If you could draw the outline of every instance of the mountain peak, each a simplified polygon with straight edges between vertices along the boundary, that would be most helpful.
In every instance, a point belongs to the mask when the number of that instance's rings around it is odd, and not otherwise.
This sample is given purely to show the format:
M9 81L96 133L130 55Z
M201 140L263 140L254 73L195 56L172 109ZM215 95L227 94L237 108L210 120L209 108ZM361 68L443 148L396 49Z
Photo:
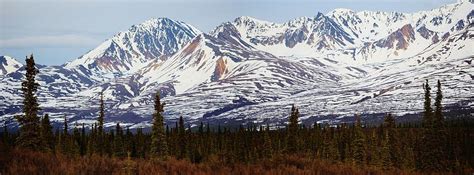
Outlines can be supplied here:
M336 9L335 9L331 11L327 14L327 16L331 16L332 14L337 15L341 15L354 14L355 12L353 10L344 8L338 8Z
M0 56L0 75L5 75L9 73L13 72L17 70L24 65L22 65L22 64L15 59L9 56Z
M180 23L184 23L182 22L173 20L169 18L163 17L159 17L161 18L152 18L134 26L148 26L156 28L166 27L167 26L176 24Z
M117 73L132 73L146 65L150 61L154 59L163 59L169 57L190 41L194 37L201 32L194 27L183 22L174 20L167 18L153 18L138 24L134 25L127 31L118 33L95 48L77 59L67 64L67 67L75 67L83 64L86 68L94 70L100 74Z
M273 24L272 22L261 20L248 16L242 16L237 18L233 21L238 25L258 25L256 24L265 25L269 25Z

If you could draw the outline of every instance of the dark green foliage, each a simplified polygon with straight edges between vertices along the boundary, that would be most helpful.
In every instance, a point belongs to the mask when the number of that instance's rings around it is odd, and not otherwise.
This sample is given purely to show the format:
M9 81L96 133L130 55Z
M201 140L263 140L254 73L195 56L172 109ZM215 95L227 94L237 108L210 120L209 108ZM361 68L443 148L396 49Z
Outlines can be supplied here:
M167 157L168 155L168 151L165 132L164 123L164 119L162 113L163 111L164 113L164 106L165 104L160 102L160 96L159 92L157 92L155 97L155 101L153 119L152 134L151 139L152 143L151 144L151 152L152 156L163 159Z
M25 79L21 85L21 89L23 96L23 115L17 116L15 117L20 125L20 135L16 139L16 145L19 147L34 150L48 150L46 144L42 138L41 138L40 119L38 116L38 111L40 110L36 94L39 84L35 80L36 75L40 72L38 70L35 66L35 62L32 54L31 56L26 58L26 64L25 68L26 70Z
M291 153L293 153L297 151L298 147L298 137L299 123L298 125L299 112L295 105L293 105L291 109L291 113L289 119L288 132L287 151Z
M433 121L433 127L435 128L442 129L444 126L444 117L442 113L442 99L443 97L441 89L441 84L439 80L437 82L437 90L435 102L435 111Z
M429 171L440 171L448 169L448 164L446 160L447 157L445 151L446 153L444 122L444 118L442 114L442 106L441 101L442 99L441 84L439 80L437 86L438 86L437 95L435 103L435 113L433 114L431 106L430 93L430 88L428 84L428 80L426 80L425 89L425 109L423 118L424 126L423 124L424 129L422 138L419 146L418 155L418 168Z
M270 137L270 133L269 135L270 129L268 124L265 129L265 130L260 129L262 130L259 131L263 132L263 136L264 142L262 146L262 157L265 158L271 158L272 156L272 149L273 151L272 144L272 139Z
M113 143L114 151L114 156L121 157L127 156L124 143L124 137L125 137L122 129L119 123L117 123L116 126L115 130L115 134Z
M98 135L102 136L103 132L104 119L105 115L105 108L103 96L103 92L100 93L99 110L99 116L97 121L98 123Z
M49 116L48 114L45 114L41 121L41 137L46 144L48 149L50 150L54 150L54 136L52 130L53 129L50 123Z
M179 154L178 158L180 159L185 158L186 154L187 154L186 149L187 145L186 140L186 135L185 130L184 121L182 117L182 115L179 119L178 132L178 138L179 144L178 142L179 148Z
M80 155L82 156L86 155L87 147L87 145L88 141L87 141L85 124L83 122L82 124L80 138Z
M353 157L354 163L358 165L362 165L365 163L366 157L365 137L365 135L362 130L362 126L361 123L360 118L357 114L356 117L356 121L354 135L354 139L352 144L353 148Z
M394 117L393 118L392 114L387 114L387 116L385 117L383 126L385 130L385 140L388 147L389 152L389 156L391 164L398 168L402 168L403 163L404 165L404 161L402 158L402 153L399 133L398 132Z
M426 84L424 84L424 92L425 90L424 97L425 101L424 102L424 106L423 121L423 125L428 128L430 128L433 122L433 110L431 106L431 98L430 93L431 89L429 85L428 80L426 80Z

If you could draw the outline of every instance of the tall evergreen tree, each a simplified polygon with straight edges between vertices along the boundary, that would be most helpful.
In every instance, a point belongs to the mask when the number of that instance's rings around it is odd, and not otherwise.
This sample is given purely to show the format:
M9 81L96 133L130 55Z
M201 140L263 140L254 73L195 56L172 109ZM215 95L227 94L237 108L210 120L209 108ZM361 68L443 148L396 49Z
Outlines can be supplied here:
M165 132L164 123L164 118L162 114L163 111L164 113L164 107L165 103L161 103L160 99L160 95L159 91L158 91L155 96L154 112L153 117L152 135L151 137L152 141L151 148L151 152L153 157L160 158L162 159L167 157L168 155L168 151Z
M104 118L105 116L105 109L104 105L103 92L100 93L99 109L98 126L98 133L101 137L103 133Z
M86 124L82 123L81 131L80 148L80 152L81 156L85 155L86 153L87 147L86 132L85 125Z
M106 135L104 132L104 126L105 110L105 106L103 96L103 92L100 92L99 109L99 116L97 120L97 132L95 138L96 140L94 141L95 145L95 150L101 155L103 155L105 151L105 143L104 142Z
M433 121L433 127L440 129L442 129L444 126L444 117L442 113L442 99L443 97L441 88L441 84L439 80L437 82L437 90L435 102L435 109Z
M291 114L289 118L288 132L287 143L287 150L291 153L293 153L297 151L298 147L298 132L299 126L298 124L299 112L295 105L293 105L291 110Z
M44 141L47 145L48 149L53 149L54 147L54 138L51 123L50 125L49 115L47 114L45 114L41 121L41 136Z
M420 144L417 144L418 149L417 154L418 154L417 159L417 168L419 169L426 170L431 168L432 166L430 165L433 160L430 159L432 159L431 152L432 143L429 142L432 140L431 131L430 133L433 119L432 113L430 91L431 89L428 83L427 79L425 84L423 84L424 94L424 109L422 122L423 130L421 139Z
M185 130L184 121L182 116L181 115L179 119L178 132L178 142L179 149L178 158L180 159L185 158L186 152L186 135Z
M425 128L429 128L432 126L433 120L433 110L431 106L431 95L430 93L431 89L429 85L428 80L426 80L426 84L424 84L424 99L425 97L424 105L423 122L423 124Z
M266 127L266 128L263 132L263 138L264 142L262 148L263 146L263 151L262 151L264 159L265 158L271 158L272 156L272 142L269 133L270 131L268 123Z
M385 138L387 142L389 150L390 161L392 165L397 166L395 167L400 168L403 163L402 152L399 133L396 127L395 118L394 118L391 113L387 114L384 120L384 124L385 132L387 138Z
M441 160L439 167L444 170L447 168L452 166L447 162L449 157L448 154L447 147L448 149L447 140L447 132L445 126L445 121L444 116L442 112L443 109L442 104L442 98L443 98L440 79L437 82L437 90L435 102L435 109L433 123L433 132L438 136L437 138L436 147L438 148L436 156L438 160Z
M115 133L116 133L113 141L114 151L114 156L121 157L126 155L126 153L124 149L124 137L122 129L119 123L117 123L116 126Z
M70 142L68 130L69 130L68 125L67 117L65 115L63 118L63 132L60 134L58 144L57 146L60 151L60 152L65 153L70 153Z
M16 145L19 147L34 150L46 150L47 148L46 143L41 139L40 119L38 116L38 112L40 109L36 94L39 84L35 80L36 75L40 72L38 70L35 66L35 62L32 54L31 56L26 58L26 67L25 65L26 72L25 79L22 83L21 88L23 96L23 115L17 116L15 117L19 123L20 127L20 134L16 140Z
M68 125L67 117L65 115L63 118L64 123L63 124L63 133L64 135L68 135L69 132L67 131L69 130Z
M354 137L352 145L353 147L353 159L355 164L359 165L363 165L365 162L366 155L365 144L365 135L363 131L362 132L362 127L359 114L354 117L356 118L355 129Z
M431 89L428 84L428 80L426 80L425 91L425 109L423 119L424 125L423 130L422 143L421 147L419 151L419 169L430 171L437 171L445 169L444 141L444 134L443 130L444 118L442 115L442 109L441 102L442 98L441 85L438 80L438 88L437 95L435 103L436 109L435 114L433 114L433 110L431 107L430 91Z

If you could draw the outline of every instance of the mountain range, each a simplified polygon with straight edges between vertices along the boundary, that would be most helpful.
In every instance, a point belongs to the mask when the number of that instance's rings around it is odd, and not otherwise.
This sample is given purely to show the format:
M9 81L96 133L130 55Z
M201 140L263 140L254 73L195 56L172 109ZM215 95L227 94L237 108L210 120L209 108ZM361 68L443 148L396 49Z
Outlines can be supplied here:
M446 111L466 113L472 116L474 107L474 24L474 5L470 2L459 2L428 11L409 13L361 11L357 12L347 9L336 9L326 14L318 13L312 17L302 17L283 23L268 22L245 16L223 23L207 34L186 23L166 18L154 18L131 27L126 31L120 32L78 58L59 66L47 66L36 64L40 72L36 78L40 85L38 96L42 114L47 112L54 122L62 122L65 116L70 124L93 124L98 116L99 93L104 92L106 103L106 126L113 126L118 122L131 128L150 127L154 93L160 92L165 102L165 120L172 124L180 115L194 125L199 122L227 124L270 124L276 126L285 124L292 103L299 107L303 123L323 122L328 123L346 122L356 114L361 114L364 120L375 121L388 112L408 120L417 120L417 114L422 111L422 84L428 78L434 86L436 80L442 81ZM6 56L0 56L0 123L16 127L13 117L21 112L21 83L25 71L22 64L13 58Z

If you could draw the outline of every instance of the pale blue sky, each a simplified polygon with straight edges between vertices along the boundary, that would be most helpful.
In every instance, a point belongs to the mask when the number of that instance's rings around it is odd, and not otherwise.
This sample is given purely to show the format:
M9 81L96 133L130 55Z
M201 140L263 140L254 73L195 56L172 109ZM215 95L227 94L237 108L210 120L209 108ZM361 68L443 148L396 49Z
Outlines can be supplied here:
M240 16L250 16L260 19L276 22L283 22L302 16L313 16L318 12L326 13L336 8L348 8L357 11L365 10L378 11L388 11L411 12L436 8L448 3L452 3L456 0L318 0L193 0L135 0L131 2L124 0L64 0L60 1L48 0L0 0L0 55L7 55L12 56L22 61L27 54L34 53L37 63L49 65L59 65L80 56L120 31L126 31L131 25L140 23L153 17L166 17L186 22L205 32L209 31L222 22L230 21Z

